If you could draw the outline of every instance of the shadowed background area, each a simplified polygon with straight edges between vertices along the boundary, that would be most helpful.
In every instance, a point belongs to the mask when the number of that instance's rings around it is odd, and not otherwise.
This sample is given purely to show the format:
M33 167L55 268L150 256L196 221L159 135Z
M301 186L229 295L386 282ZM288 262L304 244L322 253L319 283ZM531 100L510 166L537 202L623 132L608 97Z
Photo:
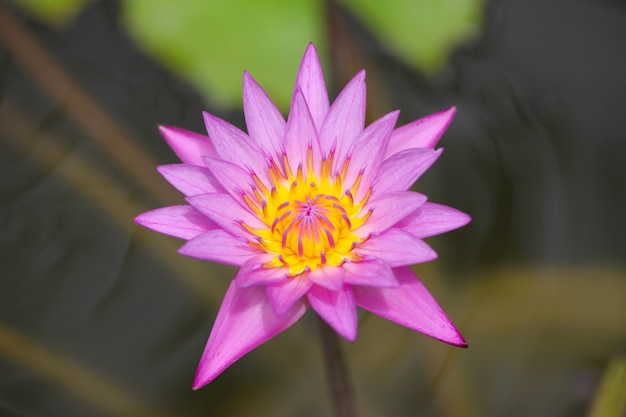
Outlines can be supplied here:
M177 255L180 241L137 227L132 219L144 210L184 201L155 171L157 165L178 162L158 133L156 124L169 124L204 133L201 111L207 110L245 129L239 96L242 69L248 69L285 111L299 61L308 41L316 41L334 94L361 67L367 70L369 122L397 108L404 123L453 105L458 107L457 117L440 143L446 152L415 186L433 201L457 207L474 217L466 228L429 240L440 256L437 261L414 268L468 340L470 349L457 350L374 316L362 314L357 342L344 345L362 416L382 416L622 416L626 405L626 220L626 77L626 6L617 0L527 0L434 2L433 9L401 8L412 2L393 1L383 10L371 0L307 1L296 7L275 0L258 9L245 1L233 2L231 9L191 2L100 1L32 1L0 3L0 416L317 416L330 414L316 324L311 315L243 358L208 386L192 393L190 383L233 269ZM214 28L216 36L200 35L205 27Z

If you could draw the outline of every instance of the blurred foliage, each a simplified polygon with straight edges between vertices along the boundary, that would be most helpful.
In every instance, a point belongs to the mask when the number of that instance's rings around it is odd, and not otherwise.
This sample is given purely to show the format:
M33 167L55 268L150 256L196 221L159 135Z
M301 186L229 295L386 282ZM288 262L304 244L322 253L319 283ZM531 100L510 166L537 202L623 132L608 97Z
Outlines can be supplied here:
M212 100L224 104L241 103L241 74L245 68L263 85L270 96L284 108L289 102L291 94L291 82L297 69L298 59L293 58L302 55L302 47L311 41L321 41L322 29L319 3L314 0L293 1L287 0L270 0L196 1L174 2L167 0L127 0L124 4L124 18L130 32L154 55L171 68L186 76Z
M294 76L303 47L308 42L315 41L323 56L323 0L304 0L300 1L278 0L189 1L177 2L166 0L126 0L123 4L125 23L130 33L155 57L190 80L213 101L223 106L241 103L241 74L244 69L250 71L282 109L286 109L291 96L290 81ZM369 25L392 51L417 68L430 72L438 69L443 65L450 50L461 40L477 32L482 0L449 0L429 1L393 0L382 4L375 0L344 0L344 4ZM42 19L55 22L66 21L86 0L17 0L17 4L22 4Z
M394 0L383 3L376 0L343 0L344 4L371 29L384 44L391 49L394 55L402 57L406 62L422 71L431 72L438 70L444 65L450 51L462 41L478 33L483 7L483 0L440 0L432 1Z
M205 2L193 1L173 3L167 0L126 0L125 15L129 30L156 56L169 66L185 75L210 97L224 103L239 103L241 99L241 74L243 69L250 70L280 107L286 110L291 96L290 80L294 78L297 62L292 58L302 55L302 45L314 40L323 51L322 0L310 0L294 2L287 0L240 0L224 2ZM448 52L461 38L475 31L479 12L479 0L452 0L428 2L417 2L410 0L393 0L382 5L374 0L347 0L345 4L372 24L372 28L399 53L411 62L425 69L433 69L442 64Z
M610 362L604 374L592 407L588 417L620 417L626 415L626 357L618 357Z
M49 23L56 24L61 24L66 22L78 13L88 0L15 0L15 3L28 10L40 19Z

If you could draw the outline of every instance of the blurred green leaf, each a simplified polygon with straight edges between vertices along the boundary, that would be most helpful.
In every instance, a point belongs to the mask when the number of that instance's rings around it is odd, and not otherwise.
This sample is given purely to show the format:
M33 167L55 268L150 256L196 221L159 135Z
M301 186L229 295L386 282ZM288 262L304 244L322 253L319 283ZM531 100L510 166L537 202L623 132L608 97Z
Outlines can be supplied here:
M241 103L241 81L244 68L250 72L279 106L286 108L290 100L293 83L299 62L309 41L320 41L322 28L319 3L313 0L293 2L288 0L270 0L259 2L253 0L172 2L167 0L129 0L124 3L124 19L131 33L155 56L161 59L170 67L187 77L211 99L223 104Z
M621 357L611 361L604 374L590 412L587 417L620 417L625 415L626 409L626 357Z
M431 1L393 0L383 3L376 0L342 0L346 5L374 31L377 35L390 49L412 65L424 71L432 72L441 68L445 61L450 50L460 41L477 33L481 19L483 2L479 0L441 0Z
M282 110L288 107L292 85L299 60L308 42L314 41L321 50L324 26L322 19L323 2L311 0L292 2L285 0L210 2L195 1L177 2L162 0L127 0L124 4L124 17L129 30L149 52L192 81L208 97L222 105L231 105L241 102L241 74L244 69L248 69ZM460 40L477 31L482 2L478 0L450 0L430 2L417 2L410 0L394 0L383 5L375 0L344 0L345 5L368 24L389 47L408 62L426 71L434 71L444 63L449 51Z
M56 24L62 23L72 18L82 7L88 0L15 0L14 3L28 11L40 19L49 23Z

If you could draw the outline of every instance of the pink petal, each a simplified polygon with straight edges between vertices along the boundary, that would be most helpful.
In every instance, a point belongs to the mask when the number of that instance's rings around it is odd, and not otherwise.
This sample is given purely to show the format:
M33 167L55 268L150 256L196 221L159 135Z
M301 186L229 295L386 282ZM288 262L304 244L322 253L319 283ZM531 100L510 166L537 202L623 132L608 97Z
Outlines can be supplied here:
M218 228L217 224L187 204L174 206L158 208L141 214L135 218L135 222L145 227L164 234L188 240L193 238L209 230Z
M221 119L206 112L203 113L206 126L219 158L233 163L243 168L248 167L257 174L266 185L270 183L267 174L267 157L265 151L262 149L243 132L239 129L231 124Z
M315 46L311 42L307 48L300 65L296 79L291 108L292 112L296 98L301 90L317 131L321 129L325 117L329 110L329 100L325 82Z
M330 290L326 288L315 285L309 290L307 296L312 308L340 335L350 341L354 341L357 333L357 318L356 305L353 291L351 287L345 286L342 290L336 291Z
M286 123L280 112L265 92L247 71L245 71L243 82L243 97L244 113L249 135L252 139L256 141L260 148L268 151L273 155L275 159L279 160L282 155L282 143L285 132Z
M362 174L362 179L358 190L355 196L357 201L361 199L367 191L378 173L381 164L383 160L382 157L391 133L396 122L399 112L395 111L384 116L369 125L358 137L354 142L353 149L350 150L350 164L346 175L345 182L346 188L351 188L358 175ZM338 154L336 169L339 170L344 160Z
M244 263L237 273L235 280L240 287L246 287L260 285L265 285L285 280L288 273L288 268L266 268L262 265L271 260L272 255L268 254L262 254L249 259L246 263Z
M309 147L312 153L313 161L321 161L321 153L318 135L311 115L307 106L302 92L297 91L295 92L287 123L284 144L285 151L289 161L290 170L294 173L297 171L299 165L302 164L303 172L308 172L308 163L307 163ZM319 175L319 167L313 167L315 172Z
M319 135L321 148L324 156L327 156L332 147L336 145L337 155L345 155L352 145L354 141L364 128L366 104L365 72L360 70L344 88L339 95L330 108L321 128Z
M405 149L414 148L433 148L439 140L451 122L456 112L456 108L452 107L443 111L424 117L398 128L392 133L384 158L385 159Z
M365 237L371 233L382 233L419 208L426 200L425 196L415 192L403 191L384 194L371 202L366 208L371 211L371 216L361 227L355 230L356 234L361 237Z
M205 158L205 164L211 173L228 193L238 200L242 200L243 194L252 191L254 184L252 174L235 164L224 160L219 159Z
M450 207L443 205L427 202L408 217L399 222L396 226L418 238L425 238L450 231L456 229L465 225L471 221L471 217L460 211Z
M176 127L160 125L159 128L161 134L172 149L183 163L193 165L203 165L202 157L215 157L217 154L213 145L207 136Z
M246 223L247 225L258 229L266 227L259 219L230 196L226 194L214 193L188 197L187 200L193 207L205 215L226 230L236 236L247 238L250 234L241 224Z
M395 228L391 228L380 235L372 237L358 246L356 250L359 254L372 256L380 259L387 263L391 268L396 267L420 263L430 261L436 259L437 255L428 245L421 240L406 232Z
M224 191L224 189L209 170L205 166L178 164L159 166L157 169L166 180L186 196Z
M333 291L337 291L343 288L343 286L345 271L342 267L321 266L306 274L308 279L315 284Z
M354 292L357 305L371 312L401 325L420 332L449 344L467 348L467 344L454 325L446 315L433 297L409 268L403 267L394 270L399 283L397 287L384 289L361 287L355 287Z
M397 280L391 268L386 263L381 260L376 258L372 258L357 262L348 262L343 265L345 272L345 276L344 280L346 284L374 287L393 287L398 285Z
M436 151L430 148L412 148L398 152L382 162L377 176L372 186L373 190L372 194L372 198L382 193L393 191L403 191L409 189L414 182L435 162L443 150L440 149Z
M199 364L193 384L193 389L196 390L209 383L228 367L241 357L266 341L282 332L296 322L305 313L306 309L304 302L297 303L283 315L277 317L269 303L263 287L239 288L234 281L229 287L221 306L206 346Z
M306 278L304 274L302 274L297 276L291 277L283 281L271 284L266 287L267 294L273 309L277 315L281 316L308 292L312 285L312 282Z
M190 240L179 249L179 253L195 258L213 261L225 264L239 266L243 264L251 257L258 255L260 252L249 245L245 239L238 238L223 230L219 229L215 229L206 232Z

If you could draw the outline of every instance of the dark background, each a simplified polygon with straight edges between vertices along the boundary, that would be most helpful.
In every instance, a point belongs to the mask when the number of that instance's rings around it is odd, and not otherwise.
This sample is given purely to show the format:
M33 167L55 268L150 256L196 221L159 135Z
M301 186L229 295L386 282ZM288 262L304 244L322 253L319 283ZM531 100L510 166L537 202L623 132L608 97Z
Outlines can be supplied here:
M623 357L626 349L626 116L626 3L615 0L488 0L480 36L455 48L444 70L433 76L422 75L396 58L350 12L331 1L319 4L324 9L334 93L361 67L367 70L370 121L393 109L401 109L402 124L454 104L459 109L455 121L440 143L446 152L417 185L433 200L459 208L474 217L469 227L430 240L441 256L437 262L416 269L471 344L468 350L454 349L375 317L363 315L357 342L345 345L362 416L587 416L602 373L613 358ZM330 415L315 323L310 314L291 329L243 358L207 387L192 393L191 381L222 296L234 269L192 260L176 254L180 241L138 228L131 220L142 211L183 200L155 172L156 165L177 161L158 134L157 122L203 132L201 112L206 109L244 128L241 109L211 109L196 91L141 52L118 25L123 2L93 1L67 26L50 28L4 1L0 9L0 416L313 416Z

